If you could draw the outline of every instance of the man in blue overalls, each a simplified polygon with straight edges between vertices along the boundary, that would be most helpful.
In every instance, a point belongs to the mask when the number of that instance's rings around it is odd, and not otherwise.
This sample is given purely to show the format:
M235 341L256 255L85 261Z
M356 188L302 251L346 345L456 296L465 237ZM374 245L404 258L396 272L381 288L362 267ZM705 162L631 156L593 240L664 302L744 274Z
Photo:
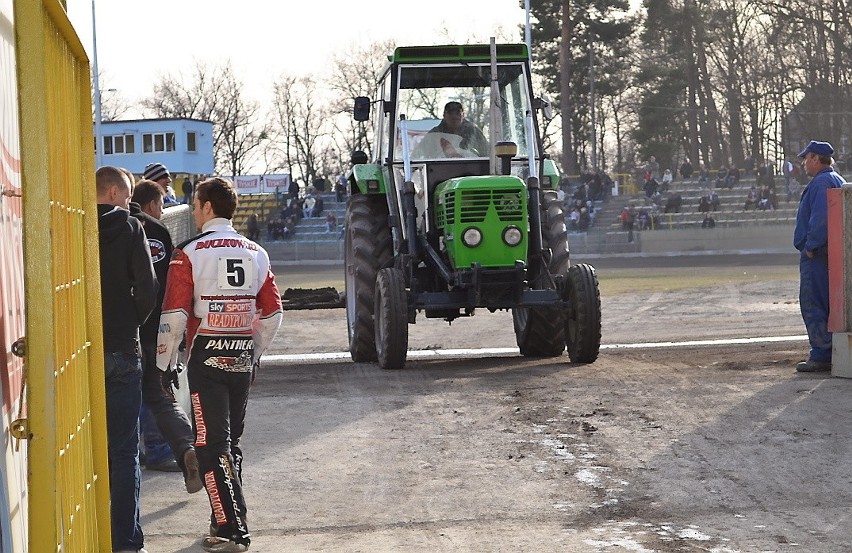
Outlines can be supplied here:
M799 294L800 308L809 339L810 351L808 359L797 364L796 370L800 372L826 371L831 370L832 338L827 326L829 310L827 231L827 189L838 188L844 183L843 178L832 169L834 149L829 142L811 141L798 157L802 158L802 166L806 174L811 178L802 195L797 213L793 244L801 253L800 262L800 290Z

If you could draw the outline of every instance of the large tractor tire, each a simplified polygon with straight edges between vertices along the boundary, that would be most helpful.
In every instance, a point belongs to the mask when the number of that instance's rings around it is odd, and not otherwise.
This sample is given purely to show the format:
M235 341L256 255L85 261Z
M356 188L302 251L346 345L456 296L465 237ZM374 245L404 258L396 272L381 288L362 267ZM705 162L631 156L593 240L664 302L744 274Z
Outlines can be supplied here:
M393 257L393 245L391 233L388 223L388 210L385 195L353 195L349 200L345 222L345 286L347 325L349 342L349 350L353 361L358 362L374 361L378 358L375 345L374 300L377 272Z
M577 363L593 363L597 358L599 353L601 338L601 305L598 279L594 267L587 264L580 264L570 267L566 284L567 290L567 298L570 303L565 319L565 332L567 349L571 361Z
M402 369L407 358L408 336L408 308L404 273L398 268L384 268L379 271L376 280L374 317L375 321L375 338L376 350L379 366L383 369Z
M513 320L517 343L523 356L552 357L561 355L565 349L565 321L563 312L557 309L541 308L514 308L513 313ZM562 203L558 199L555 191L545 191L543 195L542 208L542 234L543 244L551 250L552 255L549 265L549 271L554 277L567 275L570 266L567 232Z

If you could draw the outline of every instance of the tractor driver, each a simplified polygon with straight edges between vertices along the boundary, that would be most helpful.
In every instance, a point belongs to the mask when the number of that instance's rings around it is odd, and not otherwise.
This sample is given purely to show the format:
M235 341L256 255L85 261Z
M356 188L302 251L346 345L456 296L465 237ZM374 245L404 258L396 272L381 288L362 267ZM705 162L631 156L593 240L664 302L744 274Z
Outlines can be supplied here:
M442 122L428 132L453 134L462 138L457 147L471 152L476 156L487 156L489 152L488 141L481 130L474 124L464 118L464 111L461 103L457 101L450 101L445 105ZM441 147L446 157L463 157L464 153L459 151L454 145L445 139L441 139Z

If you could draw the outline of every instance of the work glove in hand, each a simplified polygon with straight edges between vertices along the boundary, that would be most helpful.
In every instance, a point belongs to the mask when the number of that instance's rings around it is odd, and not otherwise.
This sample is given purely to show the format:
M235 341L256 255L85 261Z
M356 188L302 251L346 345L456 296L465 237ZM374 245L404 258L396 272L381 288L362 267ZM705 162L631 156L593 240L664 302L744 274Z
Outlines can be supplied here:
M165 370L161 371L161 387L164 393L170 397L173 401L175 398L175 390L179 389L180 385L179 380L179 374L183 369L183 364L177 364L169 367Z

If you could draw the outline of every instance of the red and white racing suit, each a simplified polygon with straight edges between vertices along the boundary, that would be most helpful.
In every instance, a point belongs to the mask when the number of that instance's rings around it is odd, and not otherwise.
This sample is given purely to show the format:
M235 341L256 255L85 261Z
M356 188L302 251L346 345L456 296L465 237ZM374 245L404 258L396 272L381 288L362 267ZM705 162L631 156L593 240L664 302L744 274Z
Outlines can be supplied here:
M185 331L189 353L187 370L192 407L196 449L201 474L212 506L211 523L216 527L218 536L246 544L250 542L241 483L242 453L238 443L242 434L253 366L272 341L282 321L281 300L265 249L236 232L228 219L216 218L205 223L200 235L180 245L174 250L170 264L158 335L157 366L163 371L177 363L178 348Z

